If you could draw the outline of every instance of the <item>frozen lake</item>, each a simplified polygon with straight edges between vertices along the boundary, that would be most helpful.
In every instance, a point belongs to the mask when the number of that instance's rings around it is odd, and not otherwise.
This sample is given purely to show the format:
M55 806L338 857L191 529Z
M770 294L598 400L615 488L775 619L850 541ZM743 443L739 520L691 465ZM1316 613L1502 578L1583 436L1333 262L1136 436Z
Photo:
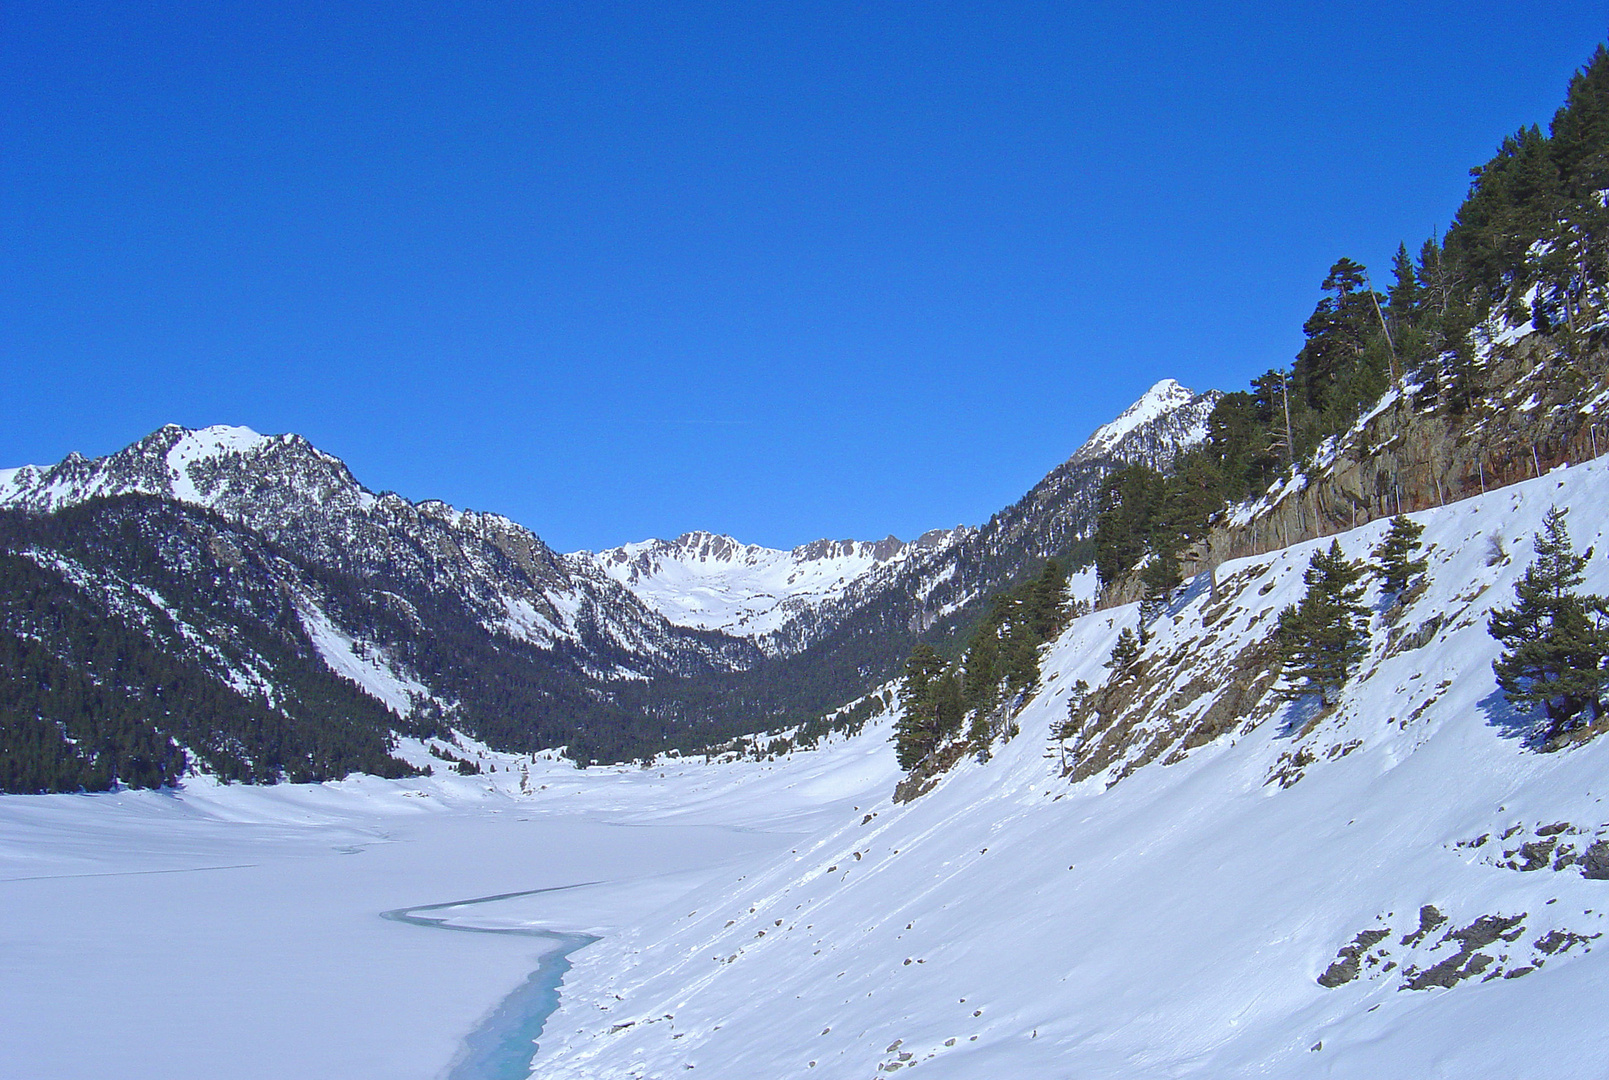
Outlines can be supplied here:
M0 797L0 1076L159 1078L329 1076L396 1079L443 1077L481 1052L465 1037L500 1031L496 1010L523 989L540 999L529 980L540 967L561 963L555 949L624 925L711 878L769 858L816 819L886 777L880 763L846 775L840 760L830 776L751 763L658 770L576 770L562 763L530 765L523 794L510 773L399 782L358 779L338 784L255 789L198 784L182 794L137 792L100 796ZM402 908L414 917L496 933L450 933L379 916Z

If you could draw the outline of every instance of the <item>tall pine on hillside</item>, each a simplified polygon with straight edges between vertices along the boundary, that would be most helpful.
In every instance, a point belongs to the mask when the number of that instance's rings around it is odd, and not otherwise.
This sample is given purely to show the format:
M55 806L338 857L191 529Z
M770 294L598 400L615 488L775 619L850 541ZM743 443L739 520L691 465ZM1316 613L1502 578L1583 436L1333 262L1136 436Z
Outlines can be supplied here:
M931 645L922 642L915 647L908 661L900 689L903 716L895 725L894 736L898 760L902 769L911 770L936 747L939 739L938 685L946 666Z
M1595 721L1603 714L1602 696L1609 673L1602 668L1609 651L1609 632L1602 621L1607 607L1604 598L1578 592L1590 554L1576 555L1566 528L1564 512L1554 507L1533 542L1537 557L1515 587L1516 606L1493 611L1488 622L1489 633L1504 644L1504 652L1492 665L1499 685L1511 703L1520 707L1543 706L1549 722L1549 738L1567 729L1585 712Z
M1424 558L1412 558L1420 549L1419 538L1424 528L1404 515L1398 515L1391 520L1389 529L1379 545L1371 553L1377 561L1374 570L1386 592L1395 595L1403 594L1412 579L1425 571L1428 564Z
M1315 552L1303 577L1308 589L1299 605L1286 608L1279 616L1278 639L1285 663L1286 695L1295 698L1318 692L1325 706L1333 704L1336 695L1367 651L1368 609L1362 604L1364 564L1346 559L1337 541L1326 550Z

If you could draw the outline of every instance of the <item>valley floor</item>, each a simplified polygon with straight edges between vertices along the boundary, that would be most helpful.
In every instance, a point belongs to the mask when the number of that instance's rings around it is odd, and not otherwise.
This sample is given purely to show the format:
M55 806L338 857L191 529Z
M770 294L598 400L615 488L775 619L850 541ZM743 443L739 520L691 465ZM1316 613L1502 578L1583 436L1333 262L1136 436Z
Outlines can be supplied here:
M0 796L0 1077L241 1078L328 1077L425 1080L446 1072L469 1032L530 974L548 943L516 936L449 933L379 918L388 909L585 883L588 887L475 908L465 921L608 934L712 876L734 874L785 851L796 835L851 813L857 799L893 783L892 766L879 748L874 756L823 755L789 765L677 763L657 770L576 769L566 764L486 755L500 770L483 776L251 788L195 782L179 793L130 792L84 796Z

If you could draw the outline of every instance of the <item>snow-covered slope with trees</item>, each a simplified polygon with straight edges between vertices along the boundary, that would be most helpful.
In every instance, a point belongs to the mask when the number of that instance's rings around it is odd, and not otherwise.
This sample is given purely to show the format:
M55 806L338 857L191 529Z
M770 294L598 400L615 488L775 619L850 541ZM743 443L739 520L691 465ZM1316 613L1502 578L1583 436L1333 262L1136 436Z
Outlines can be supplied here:
M1547 510L1565 507L1577 549L1604 549L1609 468L1595 461L1419 515L1430 563L1426 585L1389 610L1373 587L1369 652L1330 712L1274 696L1261 652L1322 539L1220 566L1216 599L1203 578L1156 619L1141 658L1119 676L1105 666L1119 632L1138 619L1133 604L1078 618L1045 654L1043 687L1019 714L1021 732L983 764L968 758L913 804L871 803L759 870L707 886L638 925L576 954L560 1011L549 1021L533 1074L546 1080L680 1075L865 1077L917 1066L929 1077L1417 1076L1586 1077L1602 1075L1609 1033L1589 1019L1609 1007L1609 973L1601 936L1609 922L1609 741L1537 753L1534 718L1516 713L1495 689L1486 614L1509 603ZM1383 520L1338 536L1346 556L1365 558L1387 527ZM1083 680L1107 711L1080 710L1064 745L1057 737ZM1593 559L1586 588L1609 593L1609 563Z

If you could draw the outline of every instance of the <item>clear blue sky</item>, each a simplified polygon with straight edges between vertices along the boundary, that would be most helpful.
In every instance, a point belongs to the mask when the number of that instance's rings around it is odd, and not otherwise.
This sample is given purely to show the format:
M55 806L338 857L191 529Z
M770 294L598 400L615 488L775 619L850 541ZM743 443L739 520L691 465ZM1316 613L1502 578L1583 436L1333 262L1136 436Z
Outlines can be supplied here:
M1157 378L1232 389L1293 355L1328 264L1344 253L1381 271L1393 249L1447 223L1477 165L1510 130L1552 117L1570 75L1609 28L1609 8L1590 2L1174 5L623 3L60 4L5 0L0 23L0 466L110 452L166 422L300 432L347 461L368 486L512 515L564 550L704 528L775 546L978 522L1013 500Z

